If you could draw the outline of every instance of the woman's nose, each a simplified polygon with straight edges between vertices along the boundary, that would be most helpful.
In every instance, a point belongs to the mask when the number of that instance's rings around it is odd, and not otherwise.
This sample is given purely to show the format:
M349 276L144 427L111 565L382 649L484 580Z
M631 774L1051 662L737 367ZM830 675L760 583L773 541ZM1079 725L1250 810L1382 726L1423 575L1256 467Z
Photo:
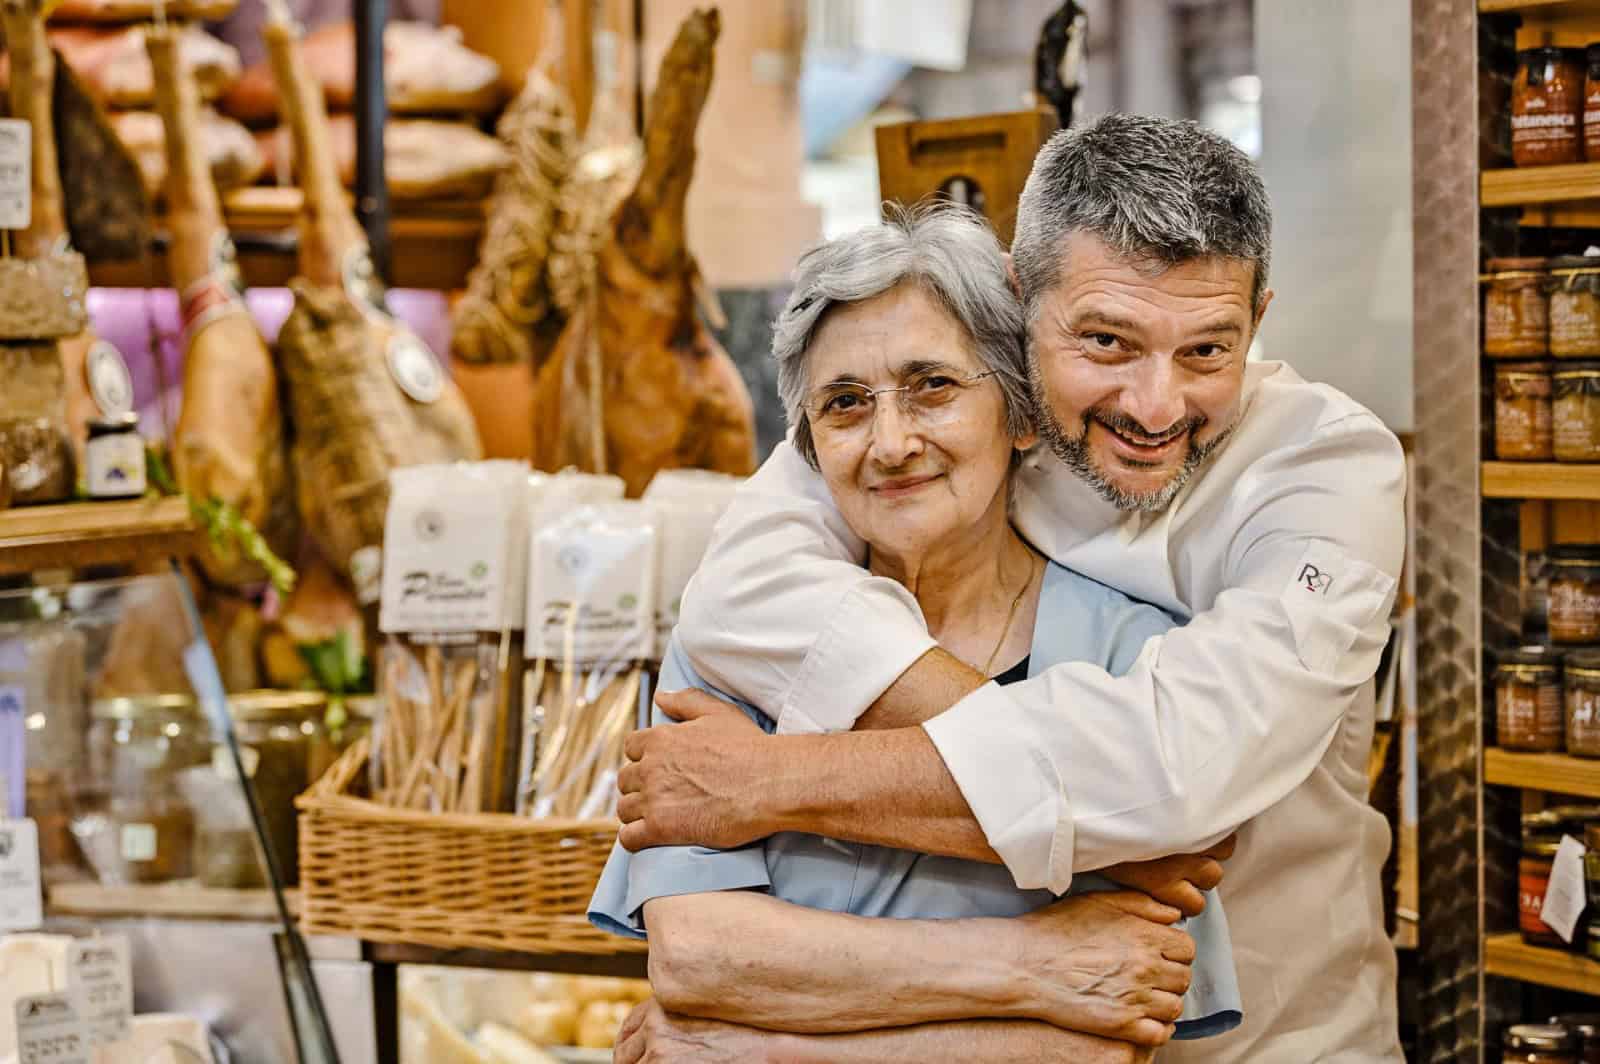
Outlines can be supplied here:
M922 450L923 442L919 427L906 414L895 396L882 396L878 400L872 425L872 454L877 461L888 467L899 466Z
M1184 417L1186 406L1181 377L1169 357L1150 355L1140 360L1131 380L1122 389L1119 405L1124 413L1138 422L1145 432L1156 437L1170 429Z

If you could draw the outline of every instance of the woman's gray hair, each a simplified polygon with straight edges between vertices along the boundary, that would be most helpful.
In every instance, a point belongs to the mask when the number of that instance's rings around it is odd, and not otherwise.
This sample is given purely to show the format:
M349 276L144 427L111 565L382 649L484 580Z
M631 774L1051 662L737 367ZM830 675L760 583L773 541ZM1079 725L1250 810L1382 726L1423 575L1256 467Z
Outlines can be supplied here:
M1253 304L1259 310L1269 276L1272 224L1270 202L1259 171L1250 158L1221 135L1192 122L1153 116L1112 114L1085 128L1058 131L1039 152L1020 199L1012 255L1030 322L1041 297L1058 283L1062 264L1062 242L1073 231L1096 236L1118 254L1158 270L1201 257L1220 256L1248 262L1254 267Z
M976 356L1000 386L1004 398L1007 434L1014 439L1028 434L1032 426L1021 308L1009 280L1003 248L985 220L969 209L944 202L909 209L890 205L884 222L818 245L801 256L793 275L794 288L774 327L773 356L777 363L779 392L798 452L815 468L819 462L804 403L809 391L808 352L817 331L832 308L869 299L908 281L917 283L938 300L970 337Z

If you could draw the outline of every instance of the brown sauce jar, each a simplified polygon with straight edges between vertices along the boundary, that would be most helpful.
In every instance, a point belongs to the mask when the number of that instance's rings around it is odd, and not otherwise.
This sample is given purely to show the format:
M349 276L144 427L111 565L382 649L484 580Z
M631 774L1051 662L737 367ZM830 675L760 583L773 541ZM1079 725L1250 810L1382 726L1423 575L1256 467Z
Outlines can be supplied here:
M1552 370L1552 450L1556 460L1567 462L1600 462L1600 360L1560 364Z
M1551 570L1549 600L1548 631L1552 642L1567 644L1584 644L1600 642L1600 547L1565 545L1553 548L1549 553Z
M1550 261L1551 281L1549 296L1549 352L1555 358L1585 358L1600 357L1600 256L1561 256Z
M1580 1053L1578 1058L1581 1064L1600 1064L1600 1013L1571 1013L1551 1018L1550 1023L1564 1026L1579 1036L1580 1042Z
M1561 750L1565 730L1562 679L1562 652L1551 647L1531 646L1501 652L1495 674L1497 745L1510 750L1549 752Z
M1583 50L1546 46L1517 52L1518 70L1513 86L1511 110L1511 135L1513 160L1518 167L1578 163L1583 158L1581 128L1584 110L1586 64Z
M1548 354L1549 334L1549 304L1547 263L1544 258L1493 258L1486 263L1487 285L1484 302L1484 353L1491 358L1543 358Z
M1585 51L1586 65L1585 98L1583 118L1584 130L1585 158L1589 161L1600 162L1600 44L1590 44Z
M1552 364L1548 362L1509 362L1496 365L1494 373L1495 383L1494 429L1495 455L1500 460L1550 460L1553 456L1553 393Z
M1600 651L1588 650L1569 653L1564 664L1564 710L1566 723L1565 742L1567 752L1580 757L1600 758Z
M1519 1024L1507 1028L1502 1038L1503 1064L1579 1064L1579 1035L1560 1024Z

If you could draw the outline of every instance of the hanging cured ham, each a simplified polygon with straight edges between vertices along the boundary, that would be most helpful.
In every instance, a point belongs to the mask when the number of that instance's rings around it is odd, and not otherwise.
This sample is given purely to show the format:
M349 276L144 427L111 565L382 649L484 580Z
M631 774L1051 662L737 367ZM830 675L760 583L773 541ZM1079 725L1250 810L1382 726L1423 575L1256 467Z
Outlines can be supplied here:
M588 294L570 319L540 373L535 418L535 462L541 468L554 471L569 465L621 475L631 496L639 495L658 469L696 467L748 475L755 462L752 404L739 374L700 316L699 307L711 303L685 236L686 199L695 161L694 136L711 82L719 18L713 9L695 12L684 22L665 58L651 101L642 175L611 221L608 238L599 249Z

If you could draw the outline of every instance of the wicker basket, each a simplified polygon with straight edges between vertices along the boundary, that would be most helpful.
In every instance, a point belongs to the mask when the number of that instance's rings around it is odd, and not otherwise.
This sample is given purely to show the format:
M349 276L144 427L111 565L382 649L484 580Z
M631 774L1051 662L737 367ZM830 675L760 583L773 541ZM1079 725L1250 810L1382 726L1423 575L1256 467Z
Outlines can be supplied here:
M375 942L542 953L643 953L646 944L601 932L586 921L587 905L617 836L612 820L536 820L504 814L439 814L391 808L351 794L354 784L364 777L369 747L365 738L353 746L299 799L301 923L307 933L351 936Z

